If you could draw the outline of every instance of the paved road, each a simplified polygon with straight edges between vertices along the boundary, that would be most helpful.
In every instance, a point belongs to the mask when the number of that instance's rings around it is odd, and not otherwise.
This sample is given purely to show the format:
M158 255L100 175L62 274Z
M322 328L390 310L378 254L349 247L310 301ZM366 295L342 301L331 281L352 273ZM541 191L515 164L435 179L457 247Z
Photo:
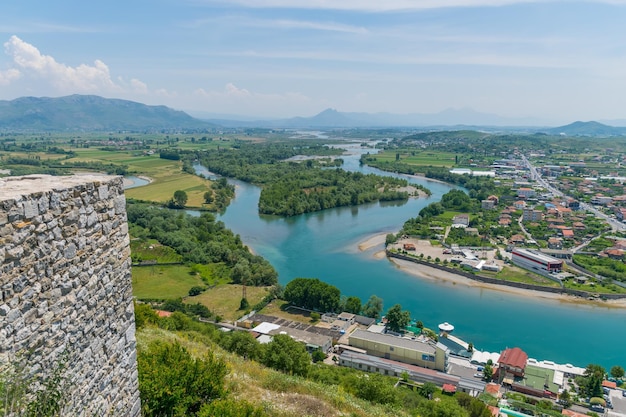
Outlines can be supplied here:
M522 160L529 170L531 179L536 180L538 184L545 188L556 197L570 197L565 194L553 186L544 179L542 177L537 170L523 154L522 156ZM626 231L626 225L618 220L607 215L590 204L580 202L580 208L591 212L598 217L604 219L611 227L615 231Z

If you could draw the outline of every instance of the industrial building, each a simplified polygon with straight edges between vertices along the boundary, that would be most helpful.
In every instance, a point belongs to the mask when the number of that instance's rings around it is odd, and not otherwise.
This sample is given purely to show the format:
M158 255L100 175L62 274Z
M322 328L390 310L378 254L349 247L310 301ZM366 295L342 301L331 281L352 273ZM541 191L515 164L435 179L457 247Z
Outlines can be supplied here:
M441 343L433 344L412 339L377 333L370 332L358 329L349 336L349 345L366 350L369 355L376 356L443 372L447 372L449 349Z
M527 249L515 248L512 252L512 262L521 267L544 275L561 272L563 265L563 261L548 255L535 251Z

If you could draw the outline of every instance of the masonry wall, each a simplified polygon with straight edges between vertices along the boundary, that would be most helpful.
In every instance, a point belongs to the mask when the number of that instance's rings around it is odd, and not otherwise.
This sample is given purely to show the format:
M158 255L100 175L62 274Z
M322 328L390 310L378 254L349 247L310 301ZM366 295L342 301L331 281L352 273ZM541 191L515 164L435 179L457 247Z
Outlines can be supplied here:
M67 357L68 404L62 415L91 416L136 416L140 414L133 305L132 301L129 240L122 178L102 175L80 175L63 177L33 176L0 178L0 358L5 360L29 353L28 365L36 372L48 372L63 356Z

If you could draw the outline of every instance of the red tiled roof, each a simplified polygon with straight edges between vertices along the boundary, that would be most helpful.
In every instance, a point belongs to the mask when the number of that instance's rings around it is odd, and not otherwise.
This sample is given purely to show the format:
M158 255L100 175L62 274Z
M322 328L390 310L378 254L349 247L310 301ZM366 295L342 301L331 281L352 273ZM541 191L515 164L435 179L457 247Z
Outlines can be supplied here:
M155 311L159 317L170 317L172 314L172 312L160 310L155 310Z
M617 387L616 383L611 381L605 380L602 382L602 386L607 388L611 388L613 389Z
M443 384L442 388L443 392L453 393L456 392L456 386L449 384L445 383L447 384Z
M498 361L501 366L504 365L517 368L524 369L527 363L528 355L518 347L510 348L503 351Z
M572 237L574 236L574 232L570 229L563 229L562 232L563 236L566 237Z
M485 391L490 394L494 396L497 396L499 392L500 386L499 384L493 383L488 383L487 385L486 383Z

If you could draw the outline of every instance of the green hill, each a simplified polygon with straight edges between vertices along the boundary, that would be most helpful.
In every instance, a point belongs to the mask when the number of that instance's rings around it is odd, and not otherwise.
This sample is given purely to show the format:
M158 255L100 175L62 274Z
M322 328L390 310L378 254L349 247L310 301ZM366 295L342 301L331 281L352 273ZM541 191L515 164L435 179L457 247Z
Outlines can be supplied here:
M90 95L73 95L57 98L39 97L24 97L9 101L0 101L0 130L23 131L107 131L114 130L137 131L148 131L176 129L209 129L216 125L196 119L181 111L177 111L165 106L151 106L136 102L118 99L111 99Z

